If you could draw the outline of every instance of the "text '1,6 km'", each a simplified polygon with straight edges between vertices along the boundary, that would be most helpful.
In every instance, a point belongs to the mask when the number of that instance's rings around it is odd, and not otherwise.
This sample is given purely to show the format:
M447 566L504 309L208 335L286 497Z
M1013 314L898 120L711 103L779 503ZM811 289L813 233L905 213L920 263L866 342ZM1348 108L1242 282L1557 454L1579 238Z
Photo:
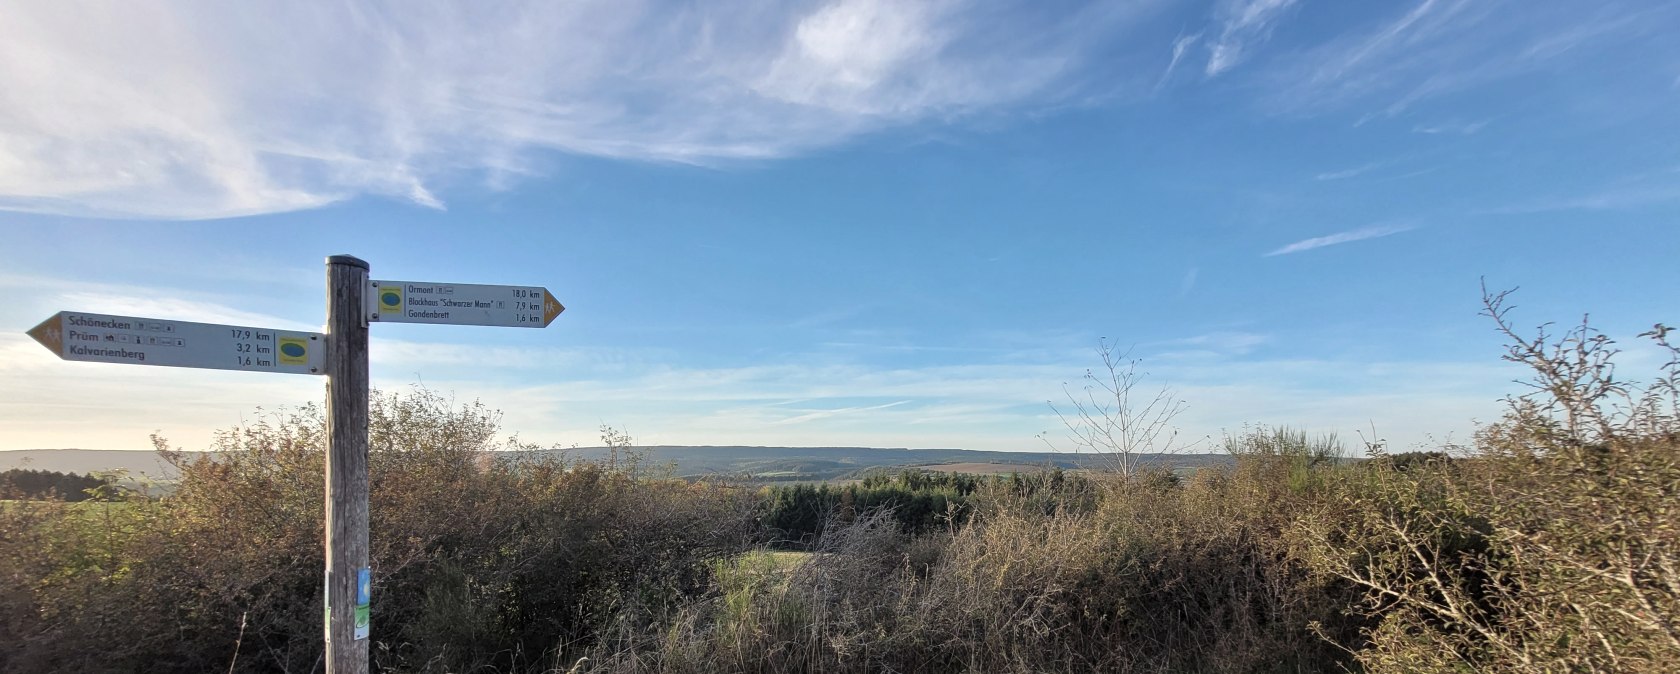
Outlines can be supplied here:
M64 360L92 362L306 374L324 374L325 354L323 334L317 333L77 312L61 311L29 331L30 336Z
M500 285L372 280L365 295L373 304L368 310L368 320L372 322L392 322L542 328L548 325L565 309L546 288L535 286Z
M76 312L61 311L27 332L30 336L64 360L93 362L326 375L327 381L324 548L325 560L324 667L326 674L364 674L368 673L372 590L377 578L369 565L368 454L369 390L369 326L376 322L393 322L542 328L548 326L565 308L544 287L369 280L369 263L346 254L327 258L327 332L319 333Z

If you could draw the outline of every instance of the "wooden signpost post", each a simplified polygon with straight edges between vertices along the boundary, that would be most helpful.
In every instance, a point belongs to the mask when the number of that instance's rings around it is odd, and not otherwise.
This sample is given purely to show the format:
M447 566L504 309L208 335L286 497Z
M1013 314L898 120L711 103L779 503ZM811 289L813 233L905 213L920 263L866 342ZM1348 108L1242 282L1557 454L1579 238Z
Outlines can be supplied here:
M369 569L368 462L369 381L368 324L363 315L368 263L352 256L336 255L327 258L327 296L328 382L327 427L328 443L325 482L325 603L326 671L330 674L365 674L368 670L369 606L360 601L361 577Z
M542 328L550 324L565 308L543 287L370 280L368 263L350 255L327 257L327 332L317 333L62 311L27 332L63 360L326 375L328 390L325 526L326 671L332 674L367 673L371 579L368 524L369 323L394 322Z

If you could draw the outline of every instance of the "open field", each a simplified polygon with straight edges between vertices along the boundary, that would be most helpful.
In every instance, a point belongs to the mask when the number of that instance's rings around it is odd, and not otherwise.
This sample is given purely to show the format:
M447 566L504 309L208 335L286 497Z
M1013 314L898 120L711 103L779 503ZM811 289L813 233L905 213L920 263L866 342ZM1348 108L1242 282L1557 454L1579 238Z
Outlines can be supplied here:
M814 557L814 553L806 551L794 551L763 549L755 549L736 556L730 560L740 567L749 568L780 574L790 573Z
M915 466L921 469L938 472L949 472L982 475L1005 475L1013 473L1029 474L1047 470L1047 466L1041 464L1037 465L1010 463L976 462L958 462Z
M125 470L132 476L145 476L157 479L173 479L178 471L154 451L148 450L39 449L0 451L0 471L15 469L30 469L82 474L118 470ZM198 452L186 452L190 456Z

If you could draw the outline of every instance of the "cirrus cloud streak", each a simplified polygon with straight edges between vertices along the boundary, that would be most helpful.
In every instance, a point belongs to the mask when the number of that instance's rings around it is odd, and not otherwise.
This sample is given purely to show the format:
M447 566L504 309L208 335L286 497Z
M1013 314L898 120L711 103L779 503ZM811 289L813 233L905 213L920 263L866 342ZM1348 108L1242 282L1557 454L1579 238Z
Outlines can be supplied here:
M1302 240L1281 247L1264 254L1267 257L1291 254L1341 244L1393 235L1414 229L1409 225L1376 225Z
M1098 3L1070 13L1034 12L1007 0L661 3L641 0L519 1L483 6L437 1L353 3L132 3L91 1L13 5L0 25L0 209L82 215L181 219L225 217L310 208L368 193L443 209L439 188L463 177L496 185L539 171L544 151L644 161L704 163L788 156L896 125L1056 101L1095 45L1130 28L1156 1Z

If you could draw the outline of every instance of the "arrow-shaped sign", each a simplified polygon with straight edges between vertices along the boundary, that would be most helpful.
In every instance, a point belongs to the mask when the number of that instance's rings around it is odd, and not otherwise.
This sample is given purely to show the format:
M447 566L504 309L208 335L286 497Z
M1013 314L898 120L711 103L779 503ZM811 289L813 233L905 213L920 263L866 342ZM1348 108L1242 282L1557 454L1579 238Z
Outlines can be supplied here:
M63 311L27 332L31 337L64 360L75 361L307 374L324 374L325 348L322 334L262 328Z
M536 286L496 285L376 280L369 282L367 294L374 306L368 312L369 321L390 322L542 328L547 326L565 309L546 288Z
M369 605L367 467L369 391L368 322L394 322L542 328L548 326L565 308L543 287L368 280L369 263L346 254L327 258L327 334L62 311L28 331L29 335L62 359L76 361L328 375L326 502L325 556L326 560L326 658L328 671L366 671Z

